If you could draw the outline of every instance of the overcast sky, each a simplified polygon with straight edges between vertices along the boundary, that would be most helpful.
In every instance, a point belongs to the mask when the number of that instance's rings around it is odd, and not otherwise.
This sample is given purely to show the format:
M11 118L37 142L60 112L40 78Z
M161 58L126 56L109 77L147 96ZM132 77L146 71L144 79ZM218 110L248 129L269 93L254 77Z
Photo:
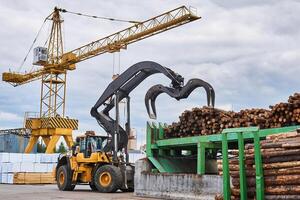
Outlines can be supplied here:
M182 5L193 6L202 19L193 22L136 43L129 45L127 50L120 53L121 72L137 62L148 60L154 61L172 69L184 76L186 81L192 78L199 78L209 82L216 90L216 106L220 108L237 110L254 107L263 108L281 101L286 101L289 95L299 91L300 77L300 1L294 0L277 1L250 0L230 1L216 0L188 1L160 0L144 1L139 0L133 1L78 1L44 1L0 0L0 72L8 71L8 69L17 70L22 60L26 54L45 17L57 6L73 11L102 16L141 21ZM67 104L67 116L79 119L79 129L76 133L81 133L87 130L95 130L98 134L103 132L89 113L90 109L102 93L105 87L110 83L113 71L113 54L105 54L77 64L77 70L68 73ZM22 127L24 111L39 111L40 87L40 80L15 88L4 82L0 82L0 129ZM130 24L97 20L72 15L65 13L63 17L65 51L71 50L78 47L127 27ZM205 105L205 94L203 89L196 89L189 99L178 102L163 94L157 99L158 121L170 123L177 120L180 113L186 109ZM146 80L131 94L132 100L132 126L137 129L139 144L144 141L145 124L148 118L144 104L144 97L146 90L156 83L169 85L169 80L161 75L155 75ZM43 45L49 32L48 23L44 28L36 46ZM31 69L32 51L22 71ZM116 53L115 58L120 57Z

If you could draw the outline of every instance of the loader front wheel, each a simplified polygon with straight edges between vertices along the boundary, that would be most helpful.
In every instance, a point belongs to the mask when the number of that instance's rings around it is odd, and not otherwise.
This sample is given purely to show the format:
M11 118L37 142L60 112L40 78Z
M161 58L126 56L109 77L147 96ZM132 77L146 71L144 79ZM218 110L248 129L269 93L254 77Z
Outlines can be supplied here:
M106 165L99 167L96 171L94 175L94 184L99 192L105 193L109 193L116 192L122 185L122 174L120 168L117 167L112 165Z
M66 191L70 191L74 190L75 186L76 185L72 185L72 179L73 178L69 177L68 169L66 165L63 165L59 167L56 174L57 185L59 189L59 190Z

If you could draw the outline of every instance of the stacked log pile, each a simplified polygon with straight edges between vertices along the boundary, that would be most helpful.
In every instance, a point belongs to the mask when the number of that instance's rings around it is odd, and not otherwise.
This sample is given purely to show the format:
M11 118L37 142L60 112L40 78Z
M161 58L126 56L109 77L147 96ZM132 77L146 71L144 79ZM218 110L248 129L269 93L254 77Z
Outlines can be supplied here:
M258 126L262 129L267 128L274 128L286 126L296 125L300 124L300 93L296 93L288 98L288 102L284 103L280 103L270 107L270 109L248 109L242 110L238 112L228 111L206 107L198 108L194 108L190 111L184 111L179 118L179 122L173 123L165 130L166 136L167 138L178 137L183 137L199 135L208 135L220 133L223 129L228 128L245 127L254 126Z
M260 143L262 156L265 190L265 199L268 200L282 199L289 200L300 199L300 133L294 132L293 133L279 134L269 136ZM254 149L254 144L245 144L245 165L246 173L247 191L248 199L255 199L255 172ZM236 157L230 159L229 164L230 174L232 182L231 192L232 200L239 199L240 191L239 166L238 157L238 151L231 151L231 154L236 154ZM221 175L222 173L222 163L220 159L218 162L218 168ZM220 198L218 195L217 199Z
M290 96L287 103L280 103L273 106L270 106L271 112L272 110L272 115L271 126L274 127L278 127L287 126L291 124L299 124L300 122L300 93L296 93L292 96Z

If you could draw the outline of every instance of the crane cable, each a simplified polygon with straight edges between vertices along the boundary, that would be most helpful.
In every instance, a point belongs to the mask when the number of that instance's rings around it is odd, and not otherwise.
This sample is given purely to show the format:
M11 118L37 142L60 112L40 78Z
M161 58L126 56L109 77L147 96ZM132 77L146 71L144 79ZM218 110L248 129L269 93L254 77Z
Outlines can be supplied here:
M48 18L47 16L43 22L43 23L40 28L31 45L25 57L21 63L17 71L17 72L21 72L20 71L24 65L24 64L26 61L28 57L28 56L36 42L46 22Z
M82 16L99 19L113 21L124 22L128 23L132 23L136 24L141 22L130 20L125 20L113 18L106 17L100 16L91 15L79 13L78 12L68 11L65 9L60 9L58 10L64 13L68 13L76 15ZM53 13L53 11L51 14L44 19L43 23L40 28L30 47L26 55L20 65L17 71L17 72L21 72L20 71L24 65L28 57L28 56L36 42L46 22ZM32 67L30 71L34 68ZM47 42L49 38L48 38L46 42Z
M86 14L81 13L77 12L69 11L68 10L59 8L59 12L60 11L64 13L68 13L81 16L85 16L86 17L99 19L112 21L123 22L137 24L141 22L131 20L127 20L112 18L108 17L98 16Z

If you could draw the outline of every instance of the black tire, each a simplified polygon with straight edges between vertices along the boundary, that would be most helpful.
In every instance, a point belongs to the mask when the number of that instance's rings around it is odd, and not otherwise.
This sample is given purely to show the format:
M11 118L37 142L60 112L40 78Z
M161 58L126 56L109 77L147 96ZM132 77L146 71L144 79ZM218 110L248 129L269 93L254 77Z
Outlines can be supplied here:
M73 191L75 189L76 185L74 184L72 184L70 188L68 188L70 189L66 191Z
M95 186L93 182L89 182L89 185L92 191L97 191L97 187Z
M99 192L104 193L110 193L115 192L122 187L122 179L123 181L122 174L120 168L116 167L112 165L105 165L100 167L96 170L96 171L94 175L94 184Z
M59 190L66 191L70 191L74 190L75 186L76 185L72 185L72 176L71 178L68 172L68 167L65 165L63 165L59 167L56 173L57 187L58 185Z
M128 188L126 189L121 189L122 192L134 192L134 188Z

